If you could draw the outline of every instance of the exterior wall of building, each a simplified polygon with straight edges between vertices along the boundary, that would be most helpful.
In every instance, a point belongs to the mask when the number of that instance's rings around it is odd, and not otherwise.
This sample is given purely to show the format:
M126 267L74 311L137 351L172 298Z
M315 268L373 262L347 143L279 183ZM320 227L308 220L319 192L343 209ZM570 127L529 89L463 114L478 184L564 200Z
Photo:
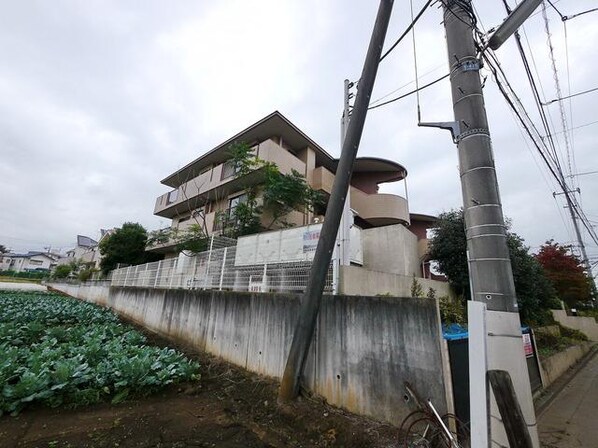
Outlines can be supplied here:
M421 271L418 254L417 237L401 224L396 225L367 229L362 230L363 252L363 267L370 270L412 277L414 274L417 278L421 276Z
M37 255L33 255L29 257L21 256L4 256L3 258L2 269L18 272L21 272L33 270L51 270L57 265L57 261L44 255L41 254Z

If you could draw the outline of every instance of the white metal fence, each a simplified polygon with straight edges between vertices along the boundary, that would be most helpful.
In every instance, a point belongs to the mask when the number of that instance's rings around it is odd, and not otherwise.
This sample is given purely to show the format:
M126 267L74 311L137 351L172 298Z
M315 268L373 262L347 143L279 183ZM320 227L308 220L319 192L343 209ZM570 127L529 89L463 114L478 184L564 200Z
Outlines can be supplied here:
M261 292L303 292L306 286L312 261L306 261L235 266L236 246L232 246L206 251L190 257L182 254L175 258L134 266L117 269L112 272L111 286L129 286L159 288L208 289ZM333 289L332 266L327 273L325 292L331 293Z

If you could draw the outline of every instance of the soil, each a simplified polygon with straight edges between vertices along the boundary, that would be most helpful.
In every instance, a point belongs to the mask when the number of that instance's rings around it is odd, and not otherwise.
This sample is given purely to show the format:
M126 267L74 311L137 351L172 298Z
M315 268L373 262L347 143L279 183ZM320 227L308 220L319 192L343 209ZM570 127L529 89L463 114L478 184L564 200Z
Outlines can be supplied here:
M18 447L75 448L82 447L223 447L227 448L288 447L397 447L398 428L333 408L316 397L303 396L291 404L281 406L276 403L278 383L272 379L253 374L208 355L183 348L184 352L202 364L202 378L196 383L179 385L149 397L136 399L116 405L105 403L85 408L69 409L27 408L21 415L14 417L6 416L0 417L0 448ZM173 345L153 336L151 342L157 345Z

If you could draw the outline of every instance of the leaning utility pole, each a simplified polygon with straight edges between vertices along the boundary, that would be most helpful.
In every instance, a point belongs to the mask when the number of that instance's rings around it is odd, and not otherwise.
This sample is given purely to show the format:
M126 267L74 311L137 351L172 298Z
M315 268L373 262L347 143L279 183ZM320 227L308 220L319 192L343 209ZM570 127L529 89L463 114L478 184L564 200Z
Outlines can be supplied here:
M490 397L485 371L499 369L509 372L535 448L539 446L531 390L523 348L517 302L504 222L479 72L481 65L474 39L474 24L471 0L445 0L444 5L444 24L446 33L455 123L451 126L457 142L466 232L472 300L483 305L473 303L469 310L481 309L476 322L470 322L470 347L478 347L482 344L482 353L470 349L470 367L477 362L475 372L470 368L470 390L482 391L482 395L470 397L471 403L472 447L488 447L491 441L508 446L505 430L494 397ZM499 45L510 35L508 30L501 34L495 33ZM534 2L538 4L539 0L521 2L527 8ZM512 15L502 24L511 27Z
M381 0L359 84L354 106L342 147L341 156L336 170L334 182L318 244L312 265L306 290L301 302L301 306L283 376L279 393L279 401L287 401L294 398L298 395L305 362L314 333L326 277L328 272L343 209L353 170L353 165L357 154L384 41L393 5L393 0Z

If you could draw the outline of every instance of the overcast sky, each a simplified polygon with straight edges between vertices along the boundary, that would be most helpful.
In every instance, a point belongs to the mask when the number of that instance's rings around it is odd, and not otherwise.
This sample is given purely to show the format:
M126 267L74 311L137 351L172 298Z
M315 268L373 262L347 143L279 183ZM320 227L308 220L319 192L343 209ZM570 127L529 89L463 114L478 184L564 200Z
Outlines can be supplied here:
M359 78L377 8L377 1L318 0L118 1L2 1L0 20L0 242L18 252L50 246L63 250L74 245L77 233L99 238L99 229L118 226L127 221L138 221L150 230L169 225L169 220L152 216L155 198L169 190L159 180L274 110L278 110L333 155L339 155L339 126L343 80ZM456 149L446 131L417 128L415 96L369 112L359 154L394 159L408 168L408 190L411 212L435 214L461 205ZM486 83L485 94L505 215L512 220L513 229L534 249L550 237L566 244L573 241L572 229L563 201L552 198L556 187L523 136L490 76ZM567 21L567 46L562 22L554 10L548 10L562 95L596 87L598 12ZM429 8L416 28L417 60L421 85L445 74L448 70L441 9ZM414 89L414 57L411 39L407 39L380 65L373 100L402 87L389 98ZM547 101L556 97L542 14L534 14L525 28ZM574 130L572 172L598 171L598 159L594 147L598 125L590 125ZM420 94L423 121L451 121L452 111L448 81L444 81ZM511 41L497 52L506 72L530 112L534 110L515 45ZM575 127L598 121L598 91L564 102L567 121ZM598 221L598 174L578 177L582 203L589 218ZM475 1L483 28L488 29L500 23L505 15L501 0ZM386 43L389 47L410 21L409 1L396 0ZM556 1L557 7L566 15L598 6L598 0ZM549 107L556 131L562 131L557 103ZM389 184L382 191L404 193L402 184ZM413 0L416 12L425 1ZM588 239L591 254L598 251Z

